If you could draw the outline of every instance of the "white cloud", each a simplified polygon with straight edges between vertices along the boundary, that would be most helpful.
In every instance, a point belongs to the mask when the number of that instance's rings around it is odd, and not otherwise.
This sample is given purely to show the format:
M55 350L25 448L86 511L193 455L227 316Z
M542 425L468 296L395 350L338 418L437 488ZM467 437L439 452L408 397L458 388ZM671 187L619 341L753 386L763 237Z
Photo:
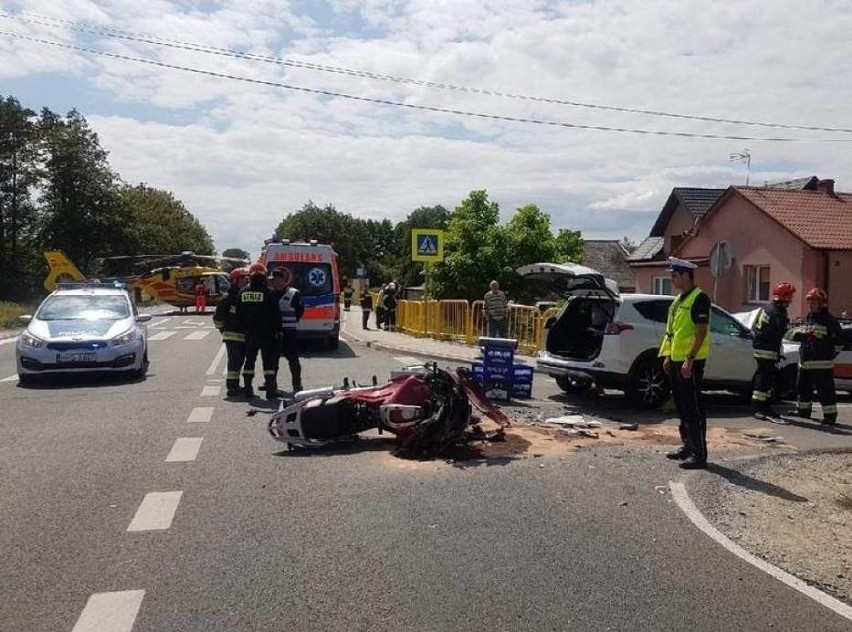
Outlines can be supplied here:
M794 144L622 134L531 125L412 110L212 78L42 47L0 37L0 75L5 79L65 75L83 92L99 90L101 110L89 116L123 178L173 190L210 229L220 249L233 246L254 250L283 216L310 199L362 216L401 219L416 206L441 203L453 208L471 189L486 188L508 217L514 208L533 201L552 214L554 227L579 228L590 236L643 236L673 186L724 186L744 183L744 166L728 163L728 154L748 147L752 154L752 184L814 174L838 179L838 188L852 189L852 176L846 143ZM710 5L694 0L551 2L452 0L333 0L304 15L286 0L220 0L206 13L191 3L73 0L58 5L46 0L17 0L12 8L203 44L449 84L584 102L730 118L851 127L847 105L852 97L852 69L849 65L852 6L830 0L813 2L804 21L799 2L721 1ZM749 136L825 137L819 133L716 124L488 96L226 58L12 22L7 28L170 63L311 88L420 105L587 125ZM181 125L151 122L163 118L148 106L183 113ZM116 113L130 105L138 120Z

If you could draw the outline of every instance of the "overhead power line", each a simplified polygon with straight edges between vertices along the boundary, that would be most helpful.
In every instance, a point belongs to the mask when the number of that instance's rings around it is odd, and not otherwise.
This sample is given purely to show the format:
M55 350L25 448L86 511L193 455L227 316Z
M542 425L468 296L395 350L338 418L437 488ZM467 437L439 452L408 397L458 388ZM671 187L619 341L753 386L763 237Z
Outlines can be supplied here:
M815 139L775 137L765 138L745 136L714 134L706 134L578 124L566 122L517 117L407 103L383 99L372 98L325 90L309 88L283 83L217 72L88 48L0 30L0 34L17 39L69 50L73 50L111 58L218 78L320 95L423 111L450 114L468 117L573 129L626 133L633 134L721 140L731 140L803 143L852 142L852 139L820 138Z
M244 52L179 40L175 40L147 34L135 33L109 27L82 23L30 13L13 14L0 11L0 18L9 19L51 27L64 26L76 31L153 45L265 63L323 72L339 74L409 85L464 93L599 110L705 122L782 129L839 133L852 133L852 128L802 125L725 118L677 113L637 108L614 106L470 87L414 79L343 67L318 64Z

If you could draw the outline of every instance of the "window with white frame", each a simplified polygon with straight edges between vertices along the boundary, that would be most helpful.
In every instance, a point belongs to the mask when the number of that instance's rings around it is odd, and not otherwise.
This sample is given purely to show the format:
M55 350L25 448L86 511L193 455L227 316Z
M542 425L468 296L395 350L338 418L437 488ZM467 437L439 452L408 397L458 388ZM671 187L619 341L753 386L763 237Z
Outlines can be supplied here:
M744 266L744 274L746 286L746 302L751 303L761 303L770 301L770 266Z
M673 295L671 279L669 275L664 277L653 277L653 294L658 295Z

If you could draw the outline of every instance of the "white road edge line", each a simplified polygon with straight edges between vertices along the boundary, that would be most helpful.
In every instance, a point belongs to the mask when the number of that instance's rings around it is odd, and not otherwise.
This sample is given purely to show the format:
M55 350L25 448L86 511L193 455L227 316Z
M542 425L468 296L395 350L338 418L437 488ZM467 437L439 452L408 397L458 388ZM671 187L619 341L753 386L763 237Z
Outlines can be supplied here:
M165 460L167 462L186 462L196 460L198 454L203 440L203 438L177 438L174 444Z
M118 592L97 593L90 596L72 632L102 632L106 630L113 632L131 632L146 590L131 590Z
M187 423L207 423L211 421L214 410L214 407L194 407L191 411L187 419Z
M221 386L215 385L204 385L199 396L202 397L214 397L219 395L221 390Z
M200 340L205 338L212 330L207 329L205 330L197 330L193 331L183 338L185 340Z
M679 507L695 526L730 552L750 564L767 573L781 582L809 597L852 622L852 607L817 589L802 580L748 552L725 536L714 527L710 523L697 508L689 496L684 484L680 482L670 482L669 485L673 498Z
M4 378L0 379L0 382L9 382L16 381L19 379L17 374L12 374L14 375Z
M12 337L0 340L0 345L3 345L13 343L17 340L17 336Z
M183 491L172 491L170 492L153 492L146 494L127 530L129 532L133 532L153 530L166 530L170 527L182 495Z
M213 361L207 370L205 374L209 376L215 374L216 368L221 361L225 354L226 348L224 344L222 344L219 349Z

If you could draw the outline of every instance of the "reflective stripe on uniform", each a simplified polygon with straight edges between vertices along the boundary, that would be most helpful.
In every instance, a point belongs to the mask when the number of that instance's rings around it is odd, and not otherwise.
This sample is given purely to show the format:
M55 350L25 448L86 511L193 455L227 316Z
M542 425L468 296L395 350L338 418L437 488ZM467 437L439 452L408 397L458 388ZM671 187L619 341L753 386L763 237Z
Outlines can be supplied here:
M838 411L838 410L836 405L827 405L822 407L823 413L826 415L837 415Z
M268 369L263 371L264 376L273 376L277 375L277 371L273 369Z
M812 409L812 402L797 402L796 406L797 410L810 412Z
M769 393L762 391L754 390L752 394L752 400L757 401L769 401Z
M244 333L229 331L225 331L222 335L222 341L239 342L245 342L245 335Z
M779 356L778 352L760 349L755 349L753 355L755 359L764 360L778 360Z
M226 375L226 379L229 380L238 380L240 376L240 372L238 371L228 371Z
M834 364L833 360L812 360L808 361L799 361L799 368L805 370L830 370L834 369Z

